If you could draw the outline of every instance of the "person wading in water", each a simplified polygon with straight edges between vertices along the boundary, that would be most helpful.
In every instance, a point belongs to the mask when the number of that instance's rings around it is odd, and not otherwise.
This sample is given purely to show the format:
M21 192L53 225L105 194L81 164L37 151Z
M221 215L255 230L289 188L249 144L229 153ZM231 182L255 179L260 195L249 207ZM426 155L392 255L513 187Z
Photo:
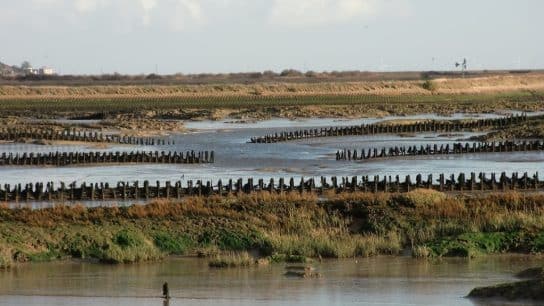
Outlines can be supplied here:
M168 284L166 281L163 285L162 290L163 298L166 299L170 299L169 288Z

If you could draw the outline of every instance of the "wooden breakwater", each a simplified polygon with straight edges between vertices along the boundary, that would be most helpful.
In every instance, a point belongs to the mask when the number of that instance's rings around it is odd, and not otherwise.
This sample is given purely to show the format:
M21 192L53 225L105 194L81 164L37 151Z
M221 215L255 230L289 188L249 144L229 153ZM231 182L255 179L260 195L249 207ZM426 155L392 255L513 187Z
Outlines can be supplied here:
M96 164L142 163L159 164L190 164L215 163L215 155L214 151L206 151L198 152L192 151L184 152L167 152L163 151L145 152L141 151L121 152L67 152L33 153L2 153L0 156L0 166L62 166Z
M87 184L63 183L56 185L52 182L42 183L9 185L0 186L0 201L7 202L34 201L96 201L167 199L180 199L187 196L225 196L231 194L250 194L254 192L266 191L274 193L293 192L306 192L322 194L326 192L407 192L419 188L455 192L508 191L514 190L530 192L539 191L544 191L544 182L540 180L537 173L533 175L513 173L510 177L503 172L500 176L492 172L491 175L471 173L467 177L464 173L448 176L441 174L437 178L430 174L425 178L420 174L413 177L408 175L402 181L399 175L393 176L364 176L321 178L317 180L313 178L296 180L292 178L286 180L282 177L277 181L269 179L266 183L264 179L255 180L251 178L245 180L241 179L224 182L220 180L215 183L211 181L187 181L184 185L180 180L173 183L169 181L162 184L158 181L154 184L147 182L118 182L115 186L104 183Z
M508 141L502 142L480 142L468 143L438 144L431 145L431 144L416 146L398 146L387 148L373 148L363 149L359 151L347 149L336 151L336 160L341 161L349 160L356 161L384 158L404 157L411 156L446 155L476 153L494 153L517 152L544 151L544 142L540 141L524 141L522 142Z
M44 141L71 141L97 143L111 143L137 145L166 145L175 144L173 140L160 138L144 137L139 137L114 134L105 134L101 132L91 131L82 131L74 129L68 129L60 131L49 129L27 128L0 128L0 140L5 141L19 141L29 139Z
M345 126L329 127L291 131L286 131L259 137L252 137L249 142L252 143L274 143L295 140L324 137L354 136L384 134L420 133L425 132L442 132L447 133L481 129L488 128L499 128L508 126L518 124L527 120L526 114L490 119L466 120L452 120L448 121L436 120L421 120L413 123L403 124L389 124L385 123L365 124L354 126Z

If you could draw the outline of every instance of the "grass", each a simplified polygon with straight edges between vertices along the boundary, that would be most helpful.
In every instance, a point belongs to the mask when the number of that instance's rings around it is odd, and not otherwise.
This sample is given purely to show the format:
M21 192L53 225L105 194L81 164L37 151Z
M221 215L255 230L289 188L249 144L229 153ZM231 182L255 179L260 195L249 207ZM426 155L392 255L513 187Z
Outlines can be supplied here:
M155 260L168 255L198 255L219 259L216 263L241 260L245 257L230 259L223 254L243 254L251 251L274 262L306 262L310 258L345 258L399 253L406 247L411 248L415 257L466 256L510 252L539 253L544 251L544 195L511 193L487 194L479 196L448 195L429 190L416 190L405 194L383 194L353 193L328 194L321 200L313 194L286 193L281 195L264 192L248 195L204 198L194 197L181 202L155 201L143 206L86 208L82 206L60 206L37 210L0 208L0 265L7 268L17 262L54 260L69 257L88 259L109 263L122 263Z
M141 126L143 120L180 119L202 119L219 120L225 118L249 119L261 120L275 117L288 118L304 118L319 117L342 118L377 117L392 115L409 115L423 113L434 113L446 115L458 112L487 113L499 110L537 111L542 109L543 100L526 91L516 91L514 92L455 94L415 94L395 95L373 94L333 95L329 94L287 95L268 96L178 97L161 96L155 97L82 98L48 98L0 99L0 112L5 116L45 118L55 118L61 116L70 116L74 113L92 115L98 113L105 113L107 118L122 116L129 116L124 119L114 121L114 128ZM145 128L176 131L182 128L173 124L167 127L161 122L144 123ZM128 117L133 117L138 119L130 121Z
M544 73L532 74L488 75L476 78L445 78L429 80L365 81L344 81L318 80L310 82L293 82L224 83L192 85L88 85L44 86L0 85L0 110L5 115L20 115L40 117L52 117L69 113L77 113L83 115L103 114L107 118L113 118L112 114L126 113L150 116L145 118L200 118L204 116L215 119L227 116L242 118L327 116L331 117L396 115L434 112L444 114L456 112L491 112L502 109L513 109L525 111L541 110L544 99Z
M233 252L225 254L217 255L212 259L208 262L209 267L218 268L246 267L254 265L257 263L255 259L246 252L236 253Z

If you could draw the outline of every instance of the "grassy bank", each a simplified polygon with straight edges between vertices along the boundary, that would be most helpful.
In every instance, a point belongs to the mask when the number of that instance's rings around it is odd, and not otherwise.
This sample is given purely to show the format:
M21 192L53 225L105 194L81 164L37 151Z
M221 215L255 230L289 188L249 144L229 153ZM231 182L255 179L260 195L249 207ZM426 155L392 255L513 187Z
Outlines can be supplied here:
M179 119L202 118L218 119L228 116L239 118L296 117L308 117L323 116L336 117L423 113L490 112L502 109L533 110L541 109L544 95L544 74L537 74L502 76L489 76L480 78L397 81L326 82L288 83L277 82L249 84L159 85L51 86L0 86L0 110L5 115L53 116L75 112L81 115L99 113L110 117L119 113L137 113L148 118L175 118Z
M171 97L167 96L151 97L71 98L38 98L0 99L0 110L4 116L21 116L41 118L69 117L76 113L80 116L92 118L98 114L104 114L106 119L116 119L128 115L133 118L142 119L208 119L215 120L227 118L260 120L274 117L291 118L331 117L336 118L378 117L390 115L405 115L425 113L451 114L456 112L487 113L503 110L534 111L542 110L542 99L533 92L520 91L497 93L451 94L427 94L385 95L363 94L350 95L310 94L302 96L290 95L278 96L200 97Z
M339 258L385 254L397 254L407 247L414 249L414 255L422 257L447 256L477 256L481 254L508 252L541 252L544 248L544 195L496 194L479 197L452 196L425 190L420 190L405 194L350 194L328 195L325 201L319 201L314 195L304 194L271 195L267 193L225 198L189 198L182 202L154 202L144 206L100 208L68 207L62 206L39 210L1 208L0 213L0 266L7 267L17 262L50 260L67 257L85 258L109 263L132 262L158 259L170 254L191 255L215 255L219 252L249 251L270 257L273 262L282 258L323 257Z
M59 96L46 96L42 97L24 96L17 98L1 98L0 110L9 111L15 110L56 111L71 111L75 110L86 111L121 111L155 109L197 108L204 109L224 108L231 109L261 107L317 106L322 105L358 105L389 104L398 106L407 105L417 105L421 103L428 105L441 104L446 106L469 107L473 104L478 107L483 107L489 103L500 103L506 105L517 103L537 103L543 101L532 92L520 90L506 92L446 94L432 94L418 93L398 95L394 94L346 93L328 93L284 94L265 96L258 95L196 96L156 96L136 95L104 97L72 96L65 97Z

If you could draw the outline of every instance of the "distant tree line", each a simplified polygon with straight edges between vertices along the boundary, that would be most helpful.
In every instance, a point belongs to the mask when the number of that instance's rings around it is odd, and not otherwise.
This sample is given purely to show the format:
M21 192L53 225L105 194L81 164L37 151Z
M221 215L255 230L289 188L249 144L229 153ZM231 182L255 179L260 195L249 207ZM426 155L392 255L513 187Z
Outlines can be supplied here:
M22 75L0 77L0 84L19 82L36 81L45 83L64 84L95 84L106 83L135 84L198 84L221 83L251 83L272 81L285 82L311 82L334 81L376 81L399 80L428 80L437 77L455 77L461 74L453 71L445 72L428 71L424 72L390 72L348 71L324 71L320 72L312 71L303 72L295 69L286 69L279 72L269 70L261 72L219 73L184 74L180 73L168 75L150 74L128 75L118 73L95 75ZM467 76L480 76L488 74L527 73L532 71L471 71L466 73ZM25 62L21 65L21 69L27 66L31 67L30 63Z

